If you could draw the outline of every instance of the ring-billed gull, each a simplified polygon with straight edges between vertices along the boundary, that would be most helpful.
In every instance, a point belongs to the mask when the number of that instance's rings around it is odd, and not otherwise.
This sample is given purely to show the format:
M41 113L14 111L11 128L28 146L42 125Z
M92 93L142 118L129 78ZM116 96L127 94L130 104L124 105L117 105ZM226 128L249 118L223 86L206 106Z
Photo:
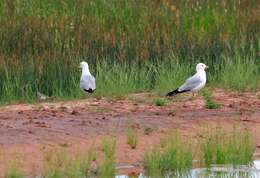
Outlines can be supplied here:
M88 63L84 61L83 60L80 64L80 68L82 69L82 73L80 81L80 88L86 92L89 93L93 93L96 88L95 77L91 75L91 72L90 74Z
M196 74L195 74L187 79L185 82L185 83L175 90L168 93L166 96L173 96L177 94L190 91L194 92L198 91L204 87L206 83L206 74L205 69L209 67L202 63L198 63L196 66Z

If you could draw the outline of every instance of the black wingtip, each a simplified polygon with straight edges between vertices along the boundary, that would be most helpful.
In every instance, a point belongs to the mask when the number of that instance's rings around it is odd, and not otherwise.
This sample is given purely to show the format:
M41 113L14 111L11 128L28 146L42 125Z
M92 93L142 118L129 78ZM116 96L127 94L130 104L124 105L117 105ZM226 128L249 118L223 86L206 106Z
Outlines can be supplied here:
M173 96L181 92L178 91L178 89L175 90L168 93L167 94L166 96Z
M167 94L166 96L174 96L180 93L182 93L190 91L191 90L187 90L179 91L179 89L177 89L168 93Z

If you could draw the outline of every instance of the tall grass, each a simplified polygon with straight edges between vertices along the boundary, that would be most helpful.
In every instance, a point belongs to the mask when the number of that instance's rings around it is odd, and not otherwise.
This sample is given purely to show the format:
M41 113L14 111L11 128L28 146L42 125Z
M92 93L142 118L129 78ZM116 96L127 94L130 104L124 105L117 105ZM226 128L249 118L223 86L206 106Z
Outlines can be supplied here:
M138 141L138 136L136 132L137 132L136 129L135 129L130 126L128 126L127 131L127 142L129 146L133 149L135 149L137 147Z
M153 148L153 149L146 152L144 158L144 166L147 174L151 177L175 177L182 176L186 177L184 175L189 173L189 169L191 169L192 165L192 149L190 144L188 140L183 138L178 133L174 133L162 139L162 147L157 148Z
M208 90L204 90L202 94L203 94L204 99L206 107L206 108L211 109L216 109L220 107L220 104L215 101L212 96L212 93Z
M229 166L243 166L247 165L251 169L252 157L255 150L255 145L252 137L248 131L236 126L235 126L230 130L225 130L220 128L212 129L214 128L207 129L202 138L200 136L197 141L191 136L181 136L177 131L168 134L162 137L160 144L152 148L148 148L145 153L143 163L145 172L147 176L152 178L169 177L190 177L194 176L191 171L193 164L193 160L199 160L196 164L196 166L212 168L207 170L208 171L201 170L201 177L207 177L210 175L220 175L220 177L233 177L238 174L242 176L250 173L250 170L239 170L222 171L218 169L220 167L214 167L213 164L217 164L228 168L232 168ZM114 178L116 174L115 152L116 142L115 138L107 137L101 140L101 146L103 153L103 157L96 158L96 152L92 149L86 152L70 155L67 151L62 149L56 150L52 150L44 155L45 160L41 177L44 178L86 178L90 177L107 178ZM5 175L6 178L21 178L25 177L15 164L11 164Z
M26 177L22 170L21 170L19 166L21 165L19 164L17 159L13 159L15 160L9 160L6 165L7 165L7 169L4 172L5 178L24 178Z
M213 131L205 133L205 138L201 146L202 151L203 163L207 166L209 166L213 164L220 164L243 165L247 165L251 162L253 154L255 150L255 146L251 136L249 135L248 131L234 127L232 130L228 131L218 128Z
M222 88L228 88L235 89L240 91L251 90L255 90L259 89L260 84L260 80L259 73L260 65L259 61L255 63L254 58L256 57L245 56L243 57L238 55L234 55L236 56L236 60L232 62L232 61L228 59L224 59L227 61L224 65L223 69L219 71L220 74L218 75L219 79L215 81L220 81L219 87L221 85Z
M155 89L162 92L178 85L183 81L187 74L191 74L195 63L199 61L207 63L211 68L209 72L212 84L220 83L227 87L242 90L254 90L259 89L259 40L259 20L258 11L259 3L254 0L246 0L242 1L230 0L218 2L211 0L206 2L202 0L181 1L161 0L155 1L145 0L137 1L123 0L119 2L115 0L80 0L76 1L64 0L12 0L3 0L0 5L0 102L7 102L21 100L31 101L36 99L36 90L57 98L73 98L83 96L78 87L79 74L78 63L83 59L88 61L93 72L97 77L97 85L98 89L96 95L124 95L131 92ZM239 75L233 81L232 77L234 73Z
M13 168L9 168L6 173L5 176L5 178L25 178L25 177L21 171L16 167L11 167Z
M248 165L250 168L252 161L252 157L255 150L255 145L248 131L236 126L235 126L230 130L226 130L218 128L214 129L212 128L204 133L204 138L196 140L190 136L186 137L182 136L175 132L166 136L161 139L161 147L155 147L146 151L144 158L144 166L146 174L150 177L192 177L191 172L193 160L198 160L196 166L205 167L205 166L209 168L214 164L230 166L235 166ZM209 172L212 176L215 172L209 169ZM221 175L224 173L219 170L219 174ZM215 174L218 174L217 170Z
M99 162L98 171L98 177L103 178L113 178L116 176L115 161L115 148L116 140L113 138L109 140L109 138L104 138L102 141L102 147L104 155L103 161L100 164Z
M93 160L93 156L95 156L95 153L91 150L85 153L81 153L73 156L69 154L64 150L51 150L53 151L49 152L45 155L45 159L44 168L42 175L45 178L81 178L92 177L88 174L90 174L91 166L91 161Z

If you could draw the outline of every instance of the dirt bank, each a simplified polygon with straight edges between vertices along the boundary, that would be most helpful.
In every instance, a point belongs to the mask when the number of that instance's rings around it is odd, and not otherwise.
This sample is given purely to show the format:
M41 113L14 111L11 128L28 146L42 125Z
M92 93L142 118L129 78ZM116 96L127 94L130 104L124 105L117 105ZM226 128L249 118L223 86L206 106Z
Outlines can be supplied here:
M255 139L257 147L256 152L260 151L260 93L247 93L225 92L222 90L214 90L213 94L216 101L221 104L221 108L212 110L206 109L202 96L189 101L185 95L170 100L166 106L155 106L153 102L153 95L148 93L135 94L125 99L118 100L114 99L99 99L91 98L82 100L51 103L41 103L26 105L26 104L5 106L0 108L0 171L2 174L11 160L15 160L27 174L33 175L41 170L44 152L53 147L62 147L67 149L72 152L82 149L86 149L94 144L99 147L100 138L107 134L117 136L116 155L116 162L122 164L132 164L137 165L137 168L126 170L120 170L122 173L141 170L144 151L151 146L157 144L161 135L166 133L170 130L177 128L184 134L191 134L195 137L200 136L200 129L206 125L211 126L229 127L235 123L249 129ZM126 129L130 124L138 130L139 143L136 149L131 149L126 141Z

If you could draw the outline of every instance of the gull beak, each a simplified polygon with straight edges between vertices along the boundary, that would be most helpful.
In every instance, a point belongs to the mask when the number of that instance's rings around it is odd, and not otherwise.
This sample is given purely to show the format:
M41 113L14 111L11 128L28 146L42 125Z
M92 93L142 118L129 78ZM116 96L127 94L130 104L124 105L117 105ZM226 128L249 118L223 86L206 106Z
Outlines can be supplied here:
M205 69L208 69L210 67L206 66L205 65Z

